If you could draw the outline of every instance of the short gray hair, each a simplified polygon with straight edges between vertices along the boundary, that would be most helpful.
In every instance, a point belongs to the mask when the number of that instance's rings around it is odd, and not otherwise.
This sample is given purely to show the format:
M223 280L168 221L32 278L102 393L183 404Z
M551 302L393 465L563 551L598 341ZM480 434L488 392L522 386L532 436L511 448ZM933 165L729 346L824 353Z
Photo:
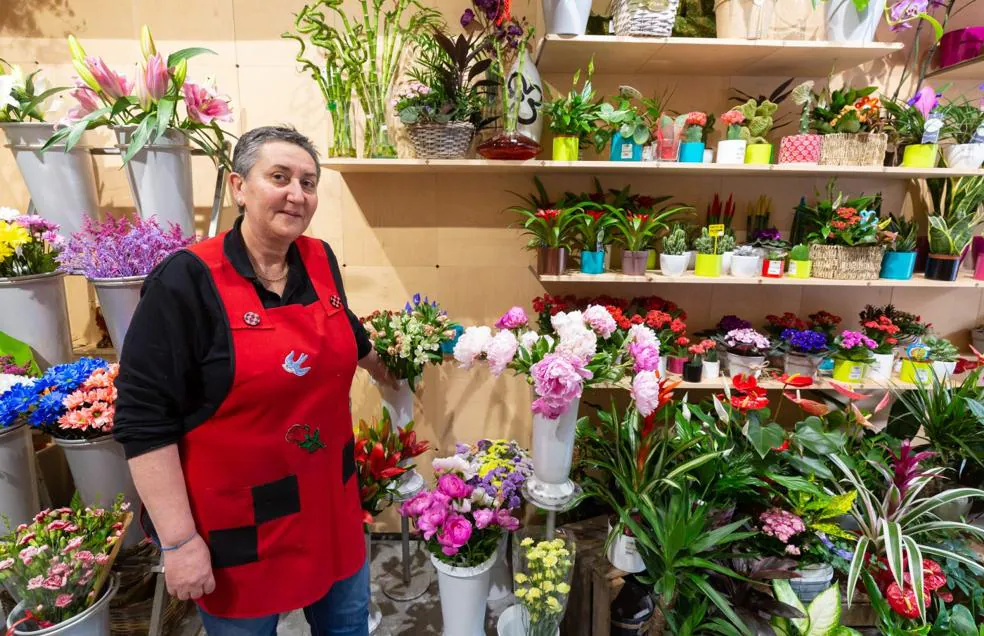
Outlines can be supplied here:
M240 137L235 147L233 157L233 171L245 178L257 161L260 148L268 142L285 142L298 146L307 152L315 162L317 177L320 181L321 170L318 153L311 140L291 126L282 125L280 126L267 126L251 129Z

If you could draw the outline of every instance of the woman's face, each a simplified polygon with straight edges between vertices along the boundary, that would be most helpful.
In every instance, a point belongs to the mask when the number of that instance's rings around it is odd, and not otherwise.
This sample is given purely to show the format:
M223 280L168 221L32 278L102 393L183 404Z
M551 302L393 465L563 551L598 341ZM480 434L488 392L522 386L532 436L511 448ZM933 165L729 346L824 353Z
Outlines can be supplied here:
M318 205L317 182L317 169L314 159L302 148L293 144L279 141L266 143L260 148L258 158L246 177L233 173L231 179L233 195L238 204L245 207L245 214L254 231L265 234L270 238L292 243L306 230Z

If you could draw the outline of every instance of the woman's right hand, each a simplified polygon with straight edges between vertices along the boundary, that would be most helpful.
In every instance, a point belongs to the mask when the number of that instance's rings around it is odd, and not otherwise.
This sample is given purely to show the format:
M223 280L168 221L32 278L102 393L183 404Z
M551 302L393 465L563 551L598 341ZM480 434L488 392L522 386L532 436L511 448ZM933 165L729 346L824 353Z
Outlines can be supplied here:
M180 600L197 599L214 591L215 583L211 565L211 557L208 546L200 535L196 535L190 542L173 551L164 552L164 572L168 592Z

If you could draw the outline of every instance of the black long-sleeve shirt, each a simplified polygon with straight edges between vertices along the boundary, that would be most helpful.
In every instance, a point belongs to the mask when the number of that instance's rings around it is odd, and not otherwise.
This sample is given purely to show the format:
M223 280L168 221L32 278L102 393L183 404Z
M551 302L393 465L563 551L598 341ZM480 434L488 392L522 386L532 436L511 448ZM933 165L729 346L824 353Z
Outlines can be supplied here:
M146 278L141 293L141 300L135 312L125 338L116 385L118 392L115 415L114 437L123 444L127 457L132 457L178 442L183 435L213 415L230 389L233 377L230 334L222 304L208 269L198 257L188 251L179 251L166 259ZM300 303L305 306L318 301L318 297L295 244L287 252L288 275L282 297L269 291L259 281L248 257L240 229L241 216L224 239L223 251L238 274L252 282L265 309ZM371 351L371 343L358 318L349 310L336 257L328 244L324 243L336 287L346 309L355 336L360 360Z

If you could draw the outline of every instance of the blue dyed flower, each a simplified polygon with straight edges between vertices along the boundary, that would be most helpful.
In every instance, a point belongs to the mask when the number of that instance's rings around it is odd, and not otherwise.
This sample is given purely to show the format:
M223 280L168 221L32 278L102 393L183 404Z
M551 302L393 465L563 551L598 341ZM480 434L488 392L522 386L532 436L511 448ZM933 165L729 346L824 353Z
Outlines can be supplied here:
M64 399L69 394L58 391L52 391L43 395L36 401L34 410L30 414L28 420L32 426L43 429L54 426L66 410L63 404Z
M36 381L13 386L0 397L0 428L5 428L14 425L20 417L28 413L37 396Z

